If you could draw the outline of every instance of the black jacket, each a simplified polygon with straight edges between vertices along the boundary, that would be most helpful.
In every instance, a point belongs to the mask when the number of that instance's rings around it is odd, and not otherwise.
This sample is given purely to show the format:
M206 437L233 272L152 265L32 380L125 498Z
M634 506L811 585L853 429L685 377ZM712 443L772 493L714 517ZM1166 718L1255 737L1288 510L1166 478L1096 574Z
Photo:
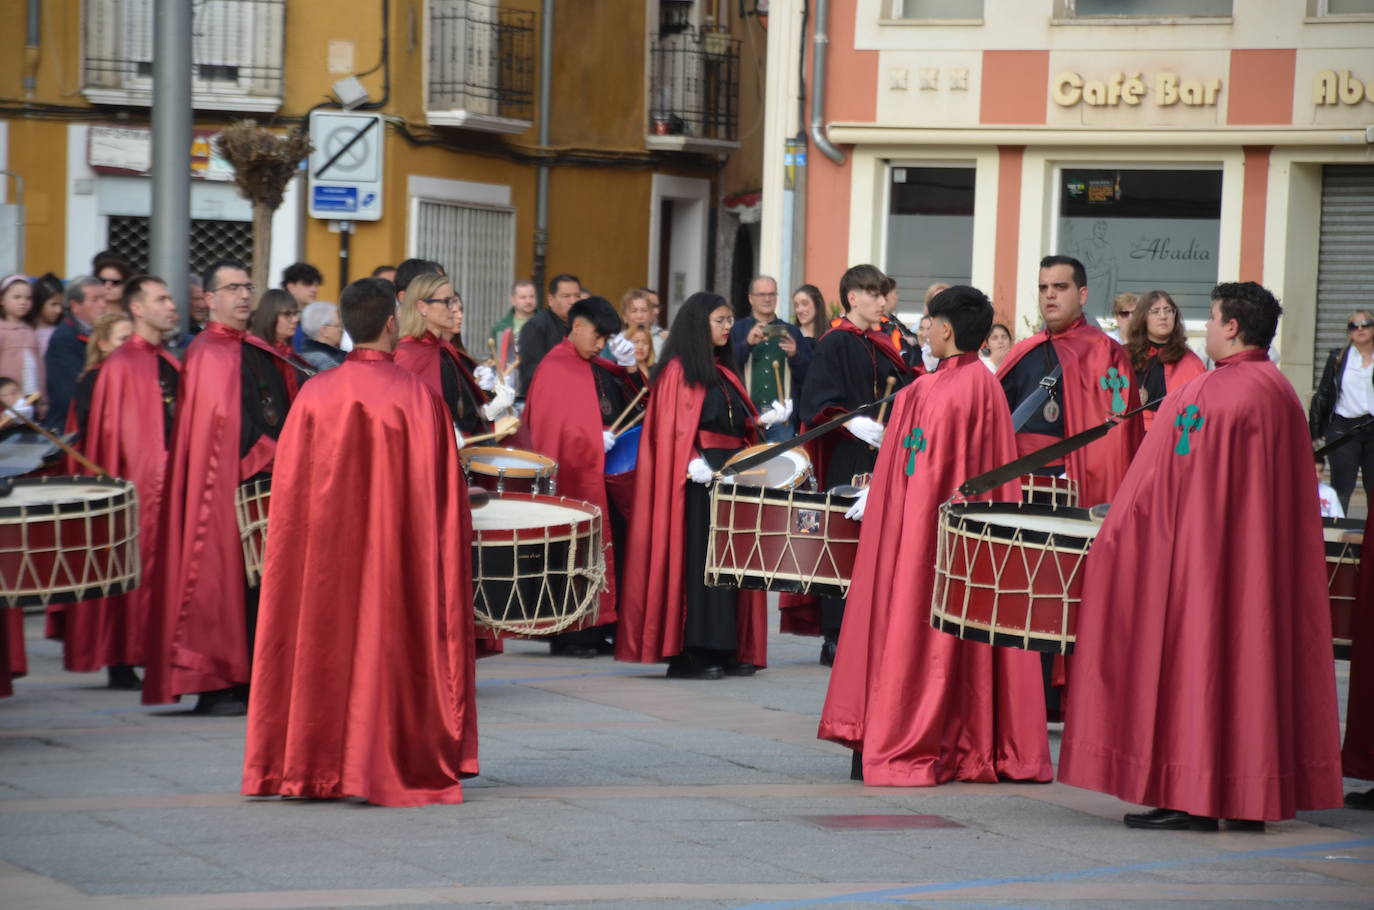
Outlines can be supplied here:
M54 331L45 354L48 410L45 422L50 430L61 433L65 430L68 409L76 390L79 378L84 368L88 337L88 333L80 328L69 313Z
M1313 439L1325 437L1341 393L1343 377L1351 346L1347 345L1330 351L1321 379L1312 397L1309 409L1309 429Z
M569 333L569 327L546 307L543 307L530 318L522 328L519 338L519 364L518 368L519 388L522 394L529 389L537 366L545 355L564 340Z

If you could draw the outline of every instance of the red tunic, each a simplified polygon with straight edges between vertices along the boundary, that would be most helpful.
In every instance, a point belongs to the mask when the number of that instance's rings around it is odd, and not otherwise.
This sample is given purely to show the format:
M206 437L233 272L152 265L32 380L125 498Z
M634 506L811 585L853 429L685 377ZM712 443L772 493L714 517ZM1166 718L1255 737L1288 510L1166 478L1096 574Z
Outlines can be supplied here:
M455 367L459 379L469 390L472 400L480 404L488 401L488 396L481 390L459 351L451 342L443 341L427 330L422 336L402 338L395 351L395 363L418 376L442 401L444 397L441 368L441 357L447 355ZM478 418L486 432L491 424L479 413Z
M61 605L60 610L50 612L52 637L62 640L64 668L76 672L90 672L114 665L138 665L144 663L149 611L161 563L161 520L163 489L167 464L167 442L164 429L164 394L159 375L159 361L165 361L180 372L180 363L164 349L135 334L104 361L94 387L82 450L91 461L113 475L133 482L138 494L141 579L139 586L125 595Z
M306 382L279 439L246 740L242 793L320 798L360 797L381 805L406 806L463 801L459 778L478 774L473 638L470 515L449 416L441 401L387 353L357 349L339 366ZM397 453L404 453L404 470L397 470Z
M1350 664L1345 737L1342 754L1344 776L1366 780L1374 780L1374 510L1366 523L1359 578L1358 598L1354 606L1352 651Z
M612 543L605 472L605 453L602 435L603 424L592 364L581 357L571 342L565 339L541 360L528 391L523 419L533 449L555 460L558 465L558 494L590 502L601 510L603 546L606 572L606 588L601 597L598 614L590 625L602 625L616 622L615 559ZM601 366L623 373L622 369L603 360Z
M994 782L1001 778L1047 781L1053 779L1038 654L967 641L931 628L927 606L932 599L940 507L963 481L1015 458L1015 443L1004 392L974 351L943 362L939 370L920 379L896 398L873 475L849 597L818 735L863 752L864 783L879 786L929 786L953 780ZM1014 482L979 498L1013 500L1020 494ZM914 455L905 445L919 431L925 449Z
M1306 419L1293 387L1259 350L1235 354L1167 398L1093 545L1087 564L1060 767L1061 781L1117 796L1126 801L1212 817L1266 820L1292 818L1296 811L1337 807L1342 801L1338 722L1324 548Z
M1063 370L1056 396L1062 405L1064 432L1066 437L1100 425L1113 410L1113 391L1102 386L1110 368L1129 380L1129 387L1121 392L1127 410L1139 405L1139 390L1129 356L1124 349L1093 324L1081 317L1062 333L1051 333L1046 329L1018 343L1007 355L998 371L998 379L1005 377L1019 361L1047 340L1051 342ZM1142 421L1131 419L1110 431L1107 435L1067 456L1066 473L1077 483L1082 506L1110 502L1118 489L1143 435ZM1035 434L1017 434L1018 454L1027 454L1055 441Z
M220 690L249 681L249 656L245 618L243 553L235 511L236 490L242 482L271 468L276 441L263 434L246 455L239 457L243 413L242 348L245 344L272 351L264 340L214 321L194 338L186 354L164 492L162 570L155 581L149 618L147 668L141 697L145 704L166 704L185 694Z
M651 389L640 442L635 489L635 509L631 519L619 613L620 621L616 639L616 660L653 664L682 653L686 610L684 529L687 465L694 455L705 389L686 384L679 361L666 363ZM767 624L765 592L740 590L737 603L738 661L766 666ZM750 398L735 374L720 366L719 373L736 388L747 405Z

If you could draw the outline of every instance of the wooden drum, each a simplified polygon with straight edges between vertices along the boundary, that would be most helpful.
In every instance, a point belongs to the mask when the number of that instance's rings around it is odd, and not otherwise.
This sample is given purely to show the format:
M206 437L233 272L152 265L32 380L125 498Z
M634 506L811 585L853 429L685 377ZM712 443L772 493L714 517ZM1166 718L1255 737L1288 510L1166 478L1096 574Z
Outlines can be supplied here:
M1072 478L1029 474L1021 476L1020 481L1023 503L1072 508L1079 506L1079 497L1077 484Z
M244 556L244 565L247 582L251 588L260 585L264 562L271 488L271 477L254 480L239 486L236 492L236 515Z
M1349 660L1352 641L1353 612L1357 595L1364 521L1348 519L1324 519L1323 524L1334 652L1337 659Z
M75 476L47 476L14 480L11 494L0 499L0 604L11 607L71 602L126 593L139 585L141 568L137 493L133 484L118 478Z
M535 452L506 447L484 446L473 446L460 449L460 461L470 484L483 487L499 496L511 492L553 495L556 491L557 463L552 459Z

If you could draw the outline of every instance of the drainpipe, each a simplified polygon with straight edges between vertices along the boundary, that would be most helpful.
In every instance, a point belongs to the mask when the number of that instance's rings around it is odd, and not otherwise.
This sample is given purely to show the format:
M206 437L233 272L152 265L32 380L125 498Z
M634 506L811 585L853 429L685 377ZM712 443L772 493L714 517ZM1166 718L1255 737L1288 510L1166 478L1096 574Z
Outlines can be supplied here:
M811 110L810 137L816 148L837 165L845 164L845 155L826 137L824 116L826 77L826 61L829 41L827 32L828 22L829 0L816 0L815 27L813 38L813 77L811 89Z
M32 100L36 91L36 80L39 63L39 53L41 29L40 9L42 0L27 0L27 34L24 55L23 89L27 100Z
M550 127L553 48L554 0L543 0L541 9L540 36L541 40L539 69L538 142L541 149L546 152L551 142ZM548 240L548 208L550 165L547 158L541 158L537 172L536 197L536 220L534 244L533 278L539 293L544 293L546 260Z

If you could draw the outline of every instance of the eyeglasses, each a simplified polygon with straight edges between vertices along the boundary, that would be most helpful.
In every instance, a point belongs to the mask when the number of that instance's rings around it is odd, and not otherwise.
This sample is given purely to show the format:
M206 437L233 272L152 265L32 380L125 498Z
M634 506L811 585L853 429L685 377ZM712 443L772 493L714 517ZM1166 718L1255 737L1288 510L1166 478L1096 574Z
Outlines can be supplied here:
M1147 311L1147 316L1153 316L1174 315L1175 311L1172 307L1166 306L1162 307L1154 307Z
M730 316L726 317L711 318L710 323L714 326L732 326L735 321L734 317Z
M219 287L209 292L212 293L217 293L221 291L226 291L232 294L245 293L251 296L255 292L256 288L254 284L250 283L230 283Z
M103 285L111 287L118 286L123 284L123 279L117 278L100 278L99 280Z
M279 311L279 316L289 319L299 319L301 314L300 309L290 309L286 310Z
M1359 329L1369 328L1374 327L1374 322L1369 322L1365 321L1357 322L1352 321L1347 324L1348 330L1353 331Z
M1134 310L1119 310L1114 314L1119 318L1128 318L1133 315Z
M779 296L777 292L761 293L755 293L751 292L748 296L764 299L775 299Z
M430 298L422 298L421 301L428 304L438 304L452 307L461 304L461 298L454 296L452 297Z

